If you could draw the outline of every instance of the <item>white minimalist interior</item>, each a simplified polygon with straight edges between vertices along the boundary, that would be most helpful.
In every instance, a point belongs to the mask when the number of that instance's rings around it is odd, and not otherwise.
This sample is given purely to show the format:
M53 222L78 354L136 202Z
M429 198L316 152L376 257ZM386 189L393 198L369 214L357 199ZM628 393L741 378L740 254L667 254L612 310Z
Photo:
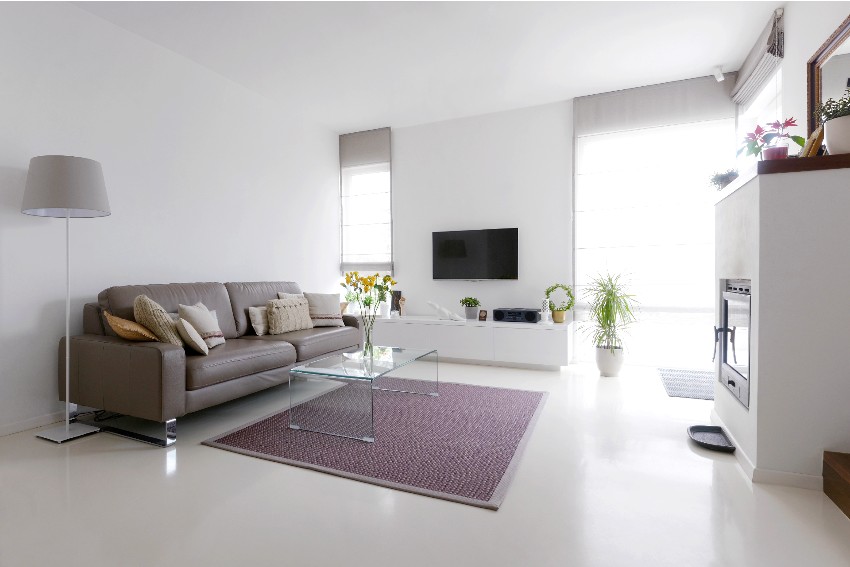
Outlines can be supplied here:
M48 565L80 556L88 565L231 564L479 565L698 566L848 565L850 559L850 521L821 490L821 452L850 452L842 294L847 223L842 220L850 169L764 175L719 195L693 167L672 167L651 200L645 171L638 180L626 163L654 170L710 152L707 174L732 166L744 120L764 120L756 110L738 114L727 96L750 48L776 9L784 9L784 58L758 108L770 118L796 117L805 131L807 60L850 13L850 2L563 2L517 3L167 2L0 3L0 450L0 566ZM296 281L305 292L339 293L342 246L340 135L385 128L390 129L392 268L409 317L378 321L375 342L440 350L440 380L550 392L502 509L492 512L202 447L200 441L280 409L289 397L286 384L191 414L181 421L179 443L164 450L103 433L58 446L38 439L36 433L65 419L57 394L58 344L65 331L64 222L20 214L28 164L33 155L83 156L102 163L112 216L75 222L70 335L83 333L83 307L109 286L171 282ZM492 322L493 308L540 306L546 287L558 281L582 291L592 271L627 262L639 269L643 317L620 377L600 378L580 322L587 304L581 299L561 326ZM751 278L754 284L751 401L749 411L716 383L714 401L667 397L656 373L662 362L709 371L718 278ZM508 227L519 228L518 279L478 281L433 279L431 232ZM704 451L687 440L688 425L722 423L739 447L735 455ZM463 314L459 298L476 296L492 320L452 322L433 317L428 301ZM738 232L744 248L707 233L718 198L718 233ZM622 232L608 241L603 222L614 209ZM717 270L692 258L730 250ZM598 174L612 189L602 200L590 176ZM809 290L811 274L827 279L827 292ZM825 326L809 316L813 309L830 310ZM729 137L728 165L714 141ZM657 297L672 288L680 299L665 303ZM678 190L695 192L667 202Z

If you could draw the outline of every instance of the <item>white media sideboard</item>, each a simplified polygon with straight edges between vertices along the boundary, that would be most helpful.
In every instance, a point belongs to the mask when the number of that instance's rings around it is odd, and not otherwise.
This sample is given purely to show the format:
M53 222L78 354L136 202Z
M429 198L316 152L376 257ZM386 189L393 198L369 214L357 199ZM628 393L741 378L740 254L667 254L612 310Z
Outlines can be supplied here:
M373 342L378 345L437 349L441 360L550 369L568 365L571 324L518 323L470 320L464 321L445 320L424 316L405 316L398 318L376 320L373 332Z

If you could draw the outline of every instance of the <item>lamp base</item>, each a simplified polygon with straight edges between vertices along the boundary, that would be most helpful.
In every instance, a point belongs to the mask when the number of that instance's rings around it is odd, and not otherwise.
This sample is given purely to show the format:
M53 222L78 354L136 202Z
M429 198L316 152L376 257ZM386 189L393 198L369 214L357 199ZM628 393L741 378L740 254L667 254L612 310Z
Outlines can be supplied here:
M58 427L43 431L38 433L37 437L57 443L61 443L91 434L98 432L99 428L80 423L70 423L67 432L64 424Z

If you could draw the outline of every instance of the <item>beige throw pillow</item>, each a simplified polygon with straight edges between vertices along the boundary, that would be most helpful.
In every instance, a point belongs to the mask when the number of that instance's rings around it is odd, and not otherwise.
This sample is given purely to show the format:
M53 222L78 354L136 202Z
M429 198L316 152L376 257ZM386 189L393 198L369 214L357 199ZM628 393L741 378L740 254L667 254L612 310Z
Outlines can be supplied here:
M306 298L299 298L297 299L284 299L270 300L267 305L267 310L269 326L268 330L270 335L276 335L297 330L308 329L313 327L309 313L309 305Z
M281 299L294 299L303 298L306 296L302 293L297 293L297 294L282 292L278 292L278 298Z
M208 347L211 348L225 343L225 339L218 323L216 316L211 313L206 306L199 302L192 306L182 305L178 305L178 311L180 318L189 322L201 336Z
M125 339L135 341L158 341L157 337L148 329L138 323L117 317L107 311L103 311L104 315L109 325L118 336Z
M181 318L177 320L176 325L177 331L188 347L197 352L204 355L208 355L210 350L198 332L189 322Z
M305 293L304 295L309 304L309 312L312 323L314 327L340 327L344 326L340 307L339 295L334 293L327 294L315 293Z
M265 307L249 307L248 310L251 323L256 335L261 336L268 334L268 328L269 324L268 317L268 309Z
M156 337L158 341L172 344L182 347L183 343L176 329L175 323L168 314L163 307L145 295L138 295L134 301L134 317L138 323L150 330Z

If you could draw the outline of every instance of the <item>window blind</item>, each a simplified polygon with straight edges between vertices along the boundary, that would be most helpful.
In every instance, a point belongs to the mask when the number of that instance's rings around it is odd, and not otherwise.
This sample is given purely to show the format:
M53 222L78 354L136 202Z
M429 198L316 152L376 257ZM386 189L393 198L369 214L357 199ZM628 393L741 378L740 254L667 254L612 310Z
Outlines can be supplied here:
M731 94L733 101L742 106L746 106L758 95L780 66L784 55L784 29L783 8L778 8L774 13L746 58L740 70Z
M391 150L390 127L341 135L339 139L341 194L341 272L354 271L392 273Z

